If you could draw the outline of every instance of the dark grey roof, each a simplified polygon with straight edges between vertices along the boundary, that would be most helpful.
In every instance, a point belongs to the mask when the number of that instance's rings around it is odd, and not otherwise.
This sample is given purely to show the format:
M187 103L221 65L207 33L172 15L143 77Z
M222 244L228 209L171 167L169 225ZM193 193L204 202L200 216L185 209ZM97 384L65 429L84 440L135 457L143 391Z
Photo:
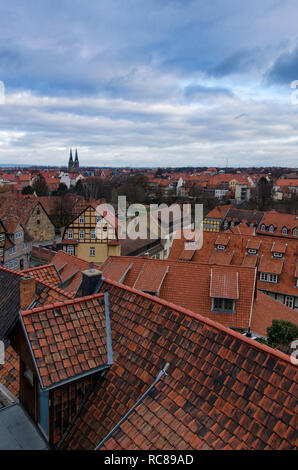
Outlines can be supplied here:
M47 446L37 429L19 403L0 409L0 450L46 450Z
M17 275L8 271L0 270L0 338L3 338L7 332L14 323L17 318L18 313L20 308L20 297L19 288L20 276Z

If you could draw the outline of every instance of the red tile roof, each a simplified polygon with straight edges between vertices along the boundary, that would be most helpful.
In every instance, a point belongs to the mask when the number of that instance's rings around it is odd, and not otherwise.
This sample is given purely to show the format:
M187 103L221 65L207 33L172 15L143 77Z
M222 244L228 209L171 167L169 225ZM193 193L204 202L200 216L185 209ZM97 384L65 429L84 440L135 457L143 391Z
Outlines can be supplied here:
M161 260L127 257L110 257L101 267L104 279L106 279L106 269L108 269L109 277L111 280L111 262L114 265L113 272L117 273L117 266L123 264L123 261L129 261L132 265L127 274L121 282L128 286L141 288L136 282L141 272L154 284L155 273L164 273L168 267L168 271L161 285L159 292L159 297L173 303L184 307L221 323L229 327L240 328L247 328L249 324L250 315L253 297L255 278L255 269L244 267L218 266L180 261L176 262L165 260ZM236 308L235 313L218 313L212 311L212 299L210 296L210 289L211 269L224 275L231 276L238 271L239 298L236 302ZM150 284L151 292L155 292L157 285ZM113 280L117 279L117 275Z
M215 245L220 245L227 246L229 244L230 236L224 233L220 233L217 237L215 243Z
M234 272L230 271L224 273L221 268L211 268L210 296L215 298L238 299L239 297L238 272Z
M283 320L291 322L297 325L297 311L282 304L271 297L267 295L260 291L257 291L257 297L255 302L254 313L252 319L251 327L251 331L256 332L262 335L267 336L267 328L272 325L272 320Z
M275 274L280 275L282 271L284 260L282 259L276 259L263 255L262 255L260 259L260 262L258 268L259 272Z
M90 263L84 260L73 255L71 255L61 250L52 258L52 264L54 264L61 278L63 290L73 295L75 295L80 287L82 282L82 271L86 270L90 267ZM99 267L96 264L95 267Z
M4 364L0 364L0 383L8 389L10 393L12 393L15 397L19 397L19 375L20 371L19 364L19 356L11 346L8 342L5 346L5 360Z
M233 205L226 205L222 206L217 206L206 215L205 218L209 218L222 219L226 215L228 211L232 206Z
M50 264L48 265L44 265L36 267L21 271L22 274L27 274L32 276L36 278L57 286L61 284L61 279L59 274L54 264Z
M113 263L112 259L109 259L109 261L105 266L105 278L115 280L120 283L125 277L132 265L131 261L126 259L125 259L121 262L117 264Z
M138 276L134 285L134 288L141 290L145 292L154 293L159 293L162 284L168 271L169 267L164 264L155 264L153 265L149 263L145 262L139 272Z
M213 255L218 257L218 263L226 264L229 260L228 256L232 254L231 265L238 266L248 263L254 265L246 255L248 247L255 249L258 247L258 243L260 242L256 264L258 268L263 254L267 260L272 258L272 249L273 243L278 240L273 237L256 235L256 237L251 237L243 235L229 234L230 240L227 249L221 253L228 253L226 261L225 255ZM268 291L273 292L297 296L297 290L295 277L296 261L298 258L298 240L294 240L286 239L287 247L284 257L284 261L279 279L278 284L270 283L265 283L258 280L258 288ZM195 252L192 258L191 262L209 263L213 262L217 259L210 256L217 251L214 246L219 233L204 232L203 237L203 247ZM184 248L185 239L174 239L168 260L179 260L181 252Z
M285 239L294 239L298 240L298 237L293 235L293 229L298 228L298 216L294 214L279 213L273 210L265 213L264 217L259 225L257 230L257 234L264 235L268 235L272 237L281 237ZM290 232L286 235L282 233L282 230L285 226ZM272 224L275 228L275 231L273 233L269 232L269 228ZM266 232L262 231L261 228L263 224L266 226Z
M233 257L233 252L227 251L214 250L211 254L209 261L210 264L225 265L230 265Z
M103 294L90 296L21 312L21 317L33 355L40 379L43 388L52 387L81 375L108 366L107 336L105 310L105 305Z
M112 341L116 360L103 379L98 382L82 407L62 445L61 449L93 449L102 443L100 448L106 450L138 450L245 449L297 449L296 427L297 400L293 394L298 378L298 369L285 354L258 343L197 314L128 287L110 281L104 283L103 290L110 294ZM170 363L166 374L159 377L150 393L146 393L166 364ZM136 405L143 393L143 399Z

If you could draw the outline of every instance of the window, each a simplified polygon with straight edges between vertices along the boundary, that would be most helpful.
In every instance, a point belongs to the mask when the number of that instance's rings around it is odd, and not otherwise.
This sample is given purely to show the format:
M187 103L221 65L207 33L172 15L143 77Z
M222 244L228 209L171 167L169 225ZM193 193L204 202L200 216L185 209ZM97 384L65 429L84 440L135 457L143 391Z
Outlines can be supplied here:
M288 233L288 229L285 227L283 227L282 230L282 234L283 234L287 235Z
M282 258L283 256L283 254L278 252L274 252L273 255L274 258Z
M2 233L0 235L0 243L2 240L3 242L5 238L5 234L3 233Z
M71 255L75 254L74 253L74 247L72 246L68 246L67 249L67 253Z
M90 247L90 257L94 257L95 255L95 247Z
M270 225L269 228L269 232L273 233L275 230L274 226L272 225Z
M84 239L85 235L85 234L84 230L80 230L79 233L79 239Z
M3 248L0 248L0 255L2 258L3 254Z
M293 235L293 236L297 237L298 235L298 229L296 228L294 228L292 233Z
M12 255L16 253L16 247L13 247L8 250L9 255Z
M26 242L24 242L22 247L24 251L25 250L28 248L28 243Z
M70 230L68 232L68 239L71 240L73 239L73 232L74 231Z
M219 250L225 250L225 246L223 245L218 245L215 247Z
M84 216L80 216L79 218L79 222L80 224L84 224L85 222L85 217Z
M294 308L294 297L292 296L285 296L285 299L284 304L290 308Z
M260 275L260 280L262 281L276 283L278 282L278 276L276 274L266 273L261 272Z
M212 301L213 299L212 311L216 312L229 313L234 313L235 309L235 302L233 299L213 298Z
M261 231L265 231L266 229L266 227L263 223L261 226Z
M90 238L92 239L96 239L96 233L93 229L91 232L90 230Z
M257 252L257 250L255 249L248 249L248 254L256 254Z
M41 224L40 223L40 220L38 218L37 220L37 225Z
M15 234L15 239L19 239L22 238L23 234L23 232L21 231L17 232Z

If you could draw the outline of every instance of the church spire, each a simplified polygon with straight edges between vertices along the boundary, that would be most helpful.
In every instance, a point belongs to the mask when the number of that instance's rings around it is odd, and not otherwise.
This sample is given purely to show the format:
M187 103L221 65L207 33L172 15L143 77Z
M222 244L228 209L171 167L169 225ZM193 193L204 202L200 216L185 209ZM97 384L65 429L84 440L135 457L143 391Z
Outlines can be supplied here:
M77 171L79 168L79 161L77 149L75 151L75 158L74 167Z
M73 160L72 149L70 149L70 153L68 167L69 171L72 171L73 169L74 164Z

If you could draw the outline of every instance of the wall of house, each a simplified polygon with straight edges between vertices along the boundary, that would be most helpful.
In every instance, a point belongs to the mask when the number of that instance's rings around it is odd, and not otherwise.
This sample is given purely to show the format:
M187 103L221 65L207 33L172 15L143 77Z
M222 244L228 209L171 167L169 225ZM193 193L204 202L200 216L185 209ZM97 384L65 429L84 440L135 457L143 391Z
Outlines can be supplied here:
M18 225L15 230L13 235L13 239L14 247L11 248L4 251L4 266L10 269L19 270L28 269L30 266L30 256L32 248L32 242L26 242L24 238L24 231L21 225ZM18 238L16 236L17 233L22 233L22 236Z
M55 228L44 209L39 203L33 210L26 224L26 228L29 234L35 242L40 241L47 241L55 239Z

